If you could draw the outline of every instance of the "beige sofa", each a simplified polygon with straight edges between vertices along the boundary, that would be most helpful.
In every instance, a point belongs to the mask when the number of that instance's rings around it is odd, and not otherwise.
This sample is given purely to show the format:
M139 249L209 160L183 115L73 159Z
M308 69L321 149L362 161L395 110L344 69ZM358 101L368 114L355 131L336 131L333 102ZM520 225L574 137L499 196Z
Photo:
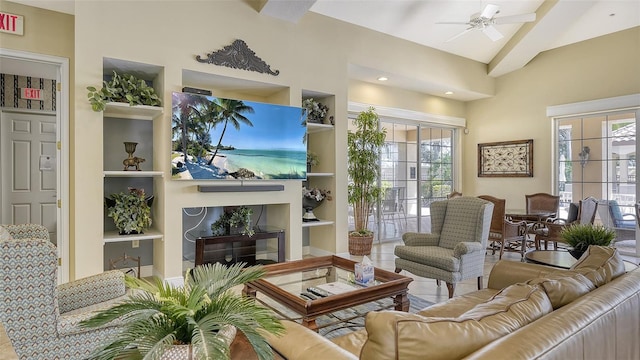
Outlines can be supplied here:
M393 311L367 313L365 329L335 339L329 340L293 322L285 321L286 334L280 337L268 336L272 347L288 359L365 359L564 359L640 359L640 269L625 273L624 264L613 248L592 247L571 270L561 270L544 266L503 260L497 263L491 271L487 289L460 296L424 309L417 314L411 314Z

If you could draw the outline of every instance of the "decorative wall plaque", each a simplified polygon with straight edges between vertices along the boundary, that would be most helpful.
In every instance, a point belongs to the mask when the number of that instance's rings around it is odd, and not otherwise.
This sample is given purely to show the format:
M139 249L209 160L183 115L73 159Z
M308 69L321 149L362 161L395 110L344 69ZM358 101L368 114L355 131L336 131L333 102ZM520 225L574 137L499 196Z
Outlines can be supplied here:
M279 74L279 70L271 70L270 66L259 57L251 50L243 40L237 39L230 45L226 46L222 49L208 54L206 58L204 58L199 55L195 56L197 61L202 63L206 63L238 69L270 74L276 76Z
M478 177L533 177L533 139L523 140L478 144Z

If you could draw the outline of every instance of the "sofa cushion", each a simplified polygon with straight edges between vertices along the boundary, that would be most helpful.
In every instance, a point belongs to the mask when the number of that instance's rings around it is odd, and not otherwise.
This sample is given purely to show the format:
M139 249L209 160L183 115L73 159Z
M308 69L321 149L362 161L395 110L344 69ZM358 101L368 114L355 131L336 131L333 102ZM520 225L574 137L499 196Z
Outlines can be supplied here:
M604 246L595 246L591 245L579 260L570 269L576 272L579 272L592 281L595 286L599 287L605 284L619 276L625 273L625 269L623 261L618 252L615 248Z
M456 318L430 317L394 311L371 312L367 314L365 325L369 338L361 350L360 359L459 359L495 340L551 312L552 306L544 290L539 286L523 284L515 284L501 291L489 300L478 305Z
M559 308L567 304L589 292L595 288L594 284L586 277L579 273L572 271L560 271L545 275L544 277L537 278L527 281L527 284L534 285L538 285L542 286L550 300L554 310Z

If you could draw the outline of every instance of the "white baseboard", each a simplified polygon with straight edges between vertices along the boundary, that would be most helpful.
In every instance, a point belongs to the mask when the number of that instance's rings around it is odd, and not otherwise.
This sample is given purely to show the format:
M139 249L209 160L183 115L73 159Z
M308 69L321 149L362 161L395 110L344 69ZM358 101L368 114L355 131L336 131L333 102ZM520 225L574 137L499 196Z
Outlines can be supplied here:
M307 247L303 247L303 254L305 255L309 255L317 257L322 256L334 255L336 253L331 252L321 249L309 246Z

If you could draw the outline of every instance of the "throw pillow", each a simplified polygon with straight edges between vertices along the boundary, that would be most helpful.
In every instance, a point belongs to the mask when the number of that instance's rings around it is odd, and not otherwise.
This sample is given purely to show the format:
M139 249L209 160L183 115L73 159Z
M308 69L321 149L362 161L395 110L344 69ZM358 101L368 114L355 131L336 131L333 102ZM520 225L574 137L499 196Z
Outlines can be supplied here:
M420 315L394 311L371 312L367 314L365 324L368 335L368 339L360 353L360 359L401 359L405 360L416 359L461 359L491 342L516 330L551 312L552 306L544 290L538 286L523 284L517 284L504 289L489 300L480 304L456 318L426 317Z
M554 310L559 308L571 302L594 289L594 284L586 277L579 273L571 271L560 271L545 275L544 277L536 278L525 282L531 285L539 285L543 287L552 304Z
M12 240L13 238L9 232L5 227L0 225L0 241L3 241Z
M597 288L609 282L619 276L625 273L625 269L623 260L618 253L617 249L606 246L597 246L591 245L583 255L580 260L573 265L570 270L581 273L590 280Z

